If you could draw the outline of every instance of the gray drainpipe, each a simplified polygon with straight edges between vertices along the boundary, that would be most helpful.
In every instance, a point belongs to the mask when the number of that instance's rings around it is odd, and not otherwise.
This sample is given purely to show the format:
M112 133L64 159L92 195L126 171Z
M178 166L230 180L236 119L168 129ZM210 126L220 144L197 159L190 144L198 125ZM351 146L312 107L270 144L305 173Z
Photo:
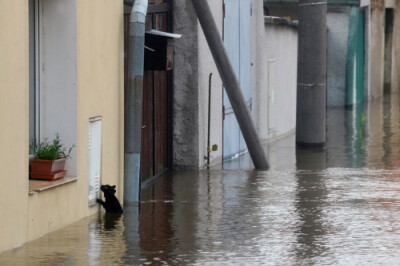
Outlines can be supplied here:
M141 141L142 117L143 85L144 59L145 26L148 3L148 0L135 0L131 12L129 30L129 50L128 79L126 121L126 137L124 163L124 204L138 204L140 191L140 163Z

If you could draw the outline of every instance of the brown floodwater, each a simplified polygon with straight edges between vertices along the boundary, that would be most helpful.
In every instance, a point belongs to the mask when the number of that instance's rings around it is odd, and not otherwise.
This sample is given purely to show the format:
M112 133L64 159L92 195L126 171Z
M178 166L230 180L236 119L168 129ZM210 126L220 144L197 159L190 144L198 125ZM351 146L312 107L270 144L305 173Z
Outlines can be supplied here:
M112 216L101 214L87 218L18 248L0 254L0 265L221 265L311 265L400 265L400 98L398 94L375 100L354 110L330 109L327 117L328 125L327 146L323 149L295 149L295 136L290 136L267 146L271 167L270 171L254 171L248 155L208 171L185 171L170 173L162 177L142 192L140 208L128 207L124 214Z

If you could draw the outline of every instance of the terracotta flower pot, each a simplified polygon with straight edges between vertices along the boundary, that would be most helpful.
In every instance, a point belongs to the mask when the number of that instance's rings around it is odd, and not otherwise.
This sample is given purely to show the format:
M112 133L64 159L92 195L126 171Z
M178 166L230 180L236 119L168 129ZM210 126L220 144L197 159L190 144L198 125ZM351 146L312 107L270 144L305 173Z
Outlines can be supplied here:
M65 164L67 158L60 158L62 159L54 160L44 160L30 159L31 163L31 169L30 178L34 179L38 179L53 180L58 179L64 177L67 171L64 170Z

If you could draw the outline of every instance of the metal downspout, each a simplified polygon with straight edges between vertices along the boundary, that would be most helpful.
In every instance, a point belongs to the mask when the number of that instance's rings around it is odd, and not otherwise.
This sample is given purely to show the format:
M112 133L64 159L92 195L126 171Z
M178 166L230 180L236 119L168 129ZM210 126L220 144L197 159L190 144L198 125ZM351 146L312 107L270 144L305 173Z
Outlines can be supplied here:
M145 26L148 4L148 0L134 0L131 14L129 28L129 52L127 102L126 119L126 136L124 160L124 204L138 204L140 191L140 164L141 140L142 118L143 84L144 60Z

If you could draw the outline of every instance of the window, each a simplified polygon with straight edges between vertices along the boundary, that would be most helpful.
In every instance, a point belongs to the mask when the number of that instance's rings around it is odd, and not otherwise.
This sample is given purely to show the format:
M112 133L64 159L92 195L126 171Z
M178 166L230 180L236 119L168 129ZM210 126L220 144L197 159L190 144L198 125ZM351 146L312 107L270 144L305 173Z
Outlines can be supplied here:
M63 144L68 147L77 142L77 109L76 68L76 0L29 0L29 87L30 91L29 96L29 134L30 142L33 138L40 139L46 138L53 139L56 133L60 134ZM67 176L76 176L76 149L74 149L66 165Z

